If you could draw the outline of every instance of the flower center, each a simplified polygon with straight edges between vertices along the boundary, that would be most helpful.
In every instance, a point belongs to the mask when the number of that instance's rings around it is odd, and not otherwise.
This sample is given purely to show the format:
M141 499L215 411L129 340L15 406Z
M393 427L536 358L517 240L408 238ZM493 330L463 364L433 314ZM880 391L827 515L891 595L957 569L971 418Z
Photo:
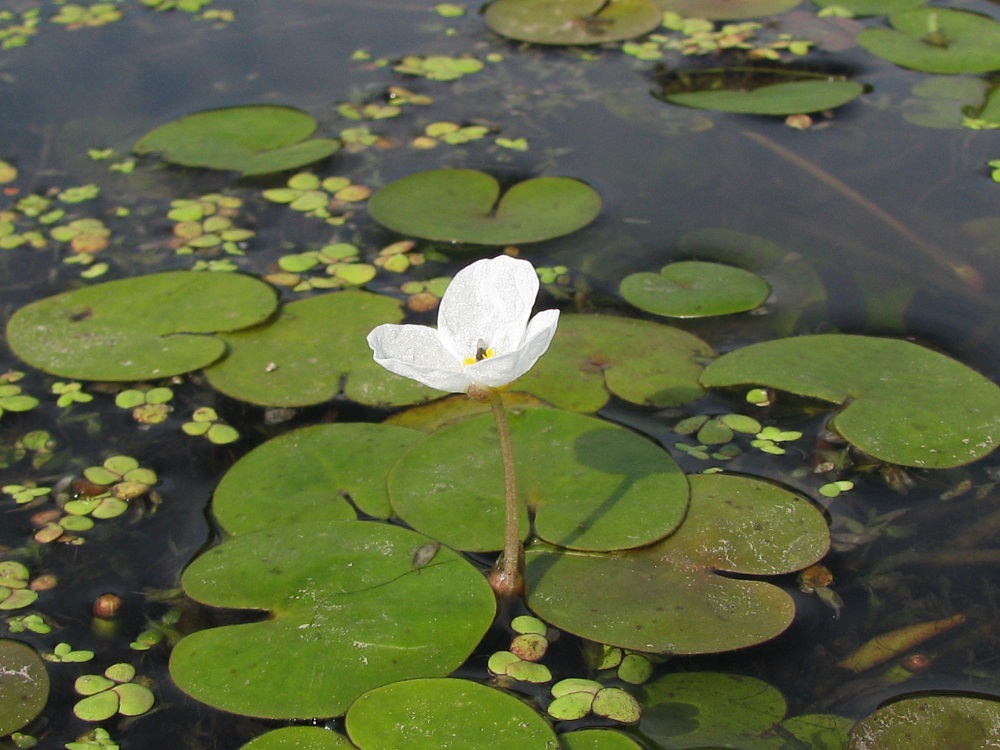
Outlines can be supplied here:
M487 347L484 341L480 339L477 344L476 353L474 357L470 356L465 358L462 365L466 366L471 365L488 358L493 357L495 353L493 349Z

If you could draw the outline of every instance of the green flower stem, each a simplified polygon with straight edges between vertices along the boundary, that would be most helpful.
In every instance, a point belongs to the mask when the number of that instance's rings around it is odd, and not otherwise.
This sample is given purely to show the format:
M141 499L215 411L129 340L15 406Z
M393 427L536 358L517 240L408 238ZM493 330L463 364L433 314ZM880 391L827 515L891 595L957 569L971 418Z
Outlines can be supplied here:
M520 506L518 498L514 456L509 423L500 392L490 389L489 396L496 423L504 476L505 518L505 538L504 549L489 577L490 584L499 597L516 597L523 596L525 592L524 573L524 552L519 529Z

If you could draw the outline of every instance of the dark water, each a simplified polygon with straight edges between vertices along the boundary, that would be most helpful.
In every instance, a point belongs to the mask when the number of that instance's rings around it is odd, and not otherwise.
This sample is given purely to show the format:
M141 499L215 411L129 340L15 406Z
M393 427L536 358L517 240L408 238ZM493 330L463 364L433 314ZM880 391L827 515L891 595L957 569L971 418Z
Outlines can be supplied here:
M119 160L144 131L178 116L211 107L264 102L297 106L317 116L323 136L357 124L335 115L338 102L367 100L398 84L435 98L432 106L368 125L397 146L339 155L324 170L374 187L423 168L467 165L513 180L541 173L577 177L596 187L605 202L601 217L585 231L525 249L523 255L539 266L562 264L591 288L584 307L625 311L616 286L626 274L700 254L699 230L727 230L761 237L816 274L823 296L799 316L799 289L792 279L770 305L770 317L745 316L686 326L723 350L777 334L772 322L784 319L796 333L835 330L913 336L994 377L1000 372L997 242L970 230L971 222L995 217L1000 187L989 179L985 161L1000 156L991 133L923 128L904 121L899 108L923 74L905 72L854 49L815 53L809 60L850 72L873 89L806 132L793 131L776 118L743 117L670 108L650 95L663 75L656 67L605 48L586 60L576 51L526 49L492 35L473 11L459 19L442 19L424 2L230 0L236 20L219 25L178 12L157 14L126 1L124 19L100 28L69 29L47 22L57 6L44 2L39 32L23 49L0 50L0 157L18 166L17 194L0 197L0 211L25 194L96 181L103 193L76 210L104 218L113 231L112 246L99 256L111 266L107 279L192 265L168 246L170 223L164 218L169 200L224 188L247 201L242 219L259 233L237 267L254 275L269 272L280 255L339 239L359 242L370 256L395 237L360 218L338 231L263 202L258 191L281 181L231 183L228 177L141 164L133 175L118 175L86 157L87 148L115 148ZM827 560L845 605L838 619L813 596L798 595L799 616L788 634L744 653L687 660L684 666L757 675L784 690L792 713L823 710L860 718L891 696L919 689L955 688L990 694L1000 693L994 566L943 564L893 556L951 550L963 535L980 534L969 546L988 548L1000 531L998 499L989 489L998 462L991 458L964 470L912 474L914 486L903 496L875 471L860 477L857 490L828 504L835 531L845 532L845 520L867 525L870 538L843 540ZM61 641L97 652L96 665L129 659L156 684L157 711L136 720L109 724L112 734L136 748L237 748L270 725L208 710L172 687L162 646L138 657L127 646L138 631L169 608L152 594L176 587L181 569L213 535L207 508L213 487L234 460L271 435L305 423L380 418L345 402L310 408L281 426L264 426L263 411L219 397L195 378L174 388L176 413L192 405L213 404L244 436L235 446L213 447L169 429L142 430L106 396L64 412L46 395L54 379L26 368L0 348L0 370L26 369L25 387L45 403L29 413L2 415L0 444L9 444L31 429L48 429L61 447L54 464L62 475L99 462L109 453L124 452L157 469L161 506L97 526L82 546L51 545L30 550L33 572L52 572L60 581L35 607L60 626L51 636L16 635L45 652ZM935 642L932 667L901 686L831 670L833 660L884 629L964 611L968 626ZM4 320L22 304L76 286L80 269L51 248L0 251L0 303ZM504 60L458 82L428 81L349 59L358 48L392 61L406 54L500 53ZM46 748L58 748L88 728L72 716L72 679L90 666L55 664L51 705L30 729ZM488 124L506 137L528 137L531 150L521 153L498 148L489 140L419 152L405 144L436 119ZM739 400L715 395L687 409L663 414L615 403L602 414L674 446L673 422L693 411L735 411ZM775 461L751 453L734 468L807 490L806 455ZM0 551L23 550L31 534L30 512L0 500ZM93 632L89 604L106 590L125 598L117 635ZM3 483L59 479L30 469L26 459L0 472ZM963 479L986 489L949 500L938 499ZM823 419L792 416L810 443ZM471 257L455 255L429 275L452 274ZM219 615L185 607L186 628ZM814 13L804 7L778 21L791 29ZM976 269L982 288L968 285L954 270L966 266ZM872 514L909 511L875 531ZM704 467L676 449L675 456L689 472ZM128 218L110 216L119 204L133 209ZM4 3L17 13L32 4Z

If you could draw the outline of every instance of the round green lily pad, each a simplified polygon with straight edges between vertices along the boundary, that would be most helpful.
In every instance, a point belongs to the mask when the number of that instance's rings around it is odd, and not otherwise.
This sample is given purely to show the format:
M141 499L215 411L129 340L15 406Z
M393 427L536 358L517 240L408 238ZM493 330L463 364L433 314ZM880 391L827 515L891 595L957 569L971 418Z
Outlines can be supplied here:
M667 265L658 273L637 273L626 277L621 283L620 292L627 301L642 310L669 317L694 318L733 314L753 310L762 304L771 292L767 282L755 274L733 266L701 261L682 261Z
M408 379L394 375L375 363L366 341L367 334L379 323L398 323L403 317L399 301L357 289L320 295L286 304L271 325L226 334L221 338L230 349L229 355L206 370L206 375L212 387L234 398L266 406L301 406L325 402L340 393L345 376L344 395L365 405L408 404L433 397L437 392Z
M707 387L762 386L843 405L829 425L861 451L888 463L925 468L944 468L966 464L991 453L1000 438L1000 388L985 377L949 357L907 341L843 334L826 334L783 339L752 345L726 354L705 368L701 381Z
M89 286L34 302L14 312L6 328L7 342L16 355L33 366L56 376L83 380L130 381L164 378L205 367L226 354L226 343L214 333L239 329L258 324L272 314L278 303L272 287L252 277L234 273L202 273L172 271Z
M399 682L369 691L350 706L346 716L346 729L352 741L362 750L498 750L507 748L521 750L561 750L559 740L548 723L525 703L514 696L488 686L467 680L444 678L412 680Z
M316 121L308 114L292 107L273 105L252 105L212 109L185 116L155 128L134 144L133 150L140 155L157 152L167 161L184 166L236 171L246 175L258 175L298 168L327 157L341 148L339 141L324 138L307 140L316 130Z
M45 707L49 693L49 678L43 661L31 647L18 641L5 639L0 641L0 738L22 728L35 718Z
M850 735L850 750L910 750L916 746L924 750L951 750L955 748L987 748L1000 746L1000 702L985 698L954 694L950 695L920 695L899 700L882 707L858 723Z
M924 5L927 0L812 0L816 5L822 7L838 7L847 9L856 17L888 15L892 13Z
M579 45L596 44L632 38L650 32L659 26L663 15L652 0L553 0L541 4L536 0L498 0L486 7L484 18L487 25L495 32L503 36L521 41L549 45Z
M684 106L739 114L762 115L785 115L807 113L835 108L852 100L864 92L864 86L852 81L822 79L818 80L796 81L768 84L749 90L704 90L663 95L665 101Z
M719 474L690 476L691 498L687 515L677 532L650 547L611 554L559 550L545 545L533 545L527 552L528 604L534 612L554 626L596 642L647 652L679 654L716 653L761 643L782 633L794 616L794 601L781 589L765 581L722 576L719 572L760 576L793 572L814 563L828 551L829 531L822 513L805 499L766 481Z
M784 718L787 709L785 701L780 691L762 680L748 676L709 672L680 672L666 675L644 686L640 696L644 709L639 730L652 739L673 748L757 747L762 734L768 732ZM781 746L780 741L774 745L774 750ZM765 743L767 750L772 750L771 745Z
M494 177L482 172L468 169L436 169L413 174L394 181L372 195L367 205L370 216L380 224L398 233L432 240L485 245L503 245L536 242L568 234L589 224L599 213L602 201L596 191L581 181L564 177L537 177L514 184L501 197L501 187Z
M395 458L422 437L422 433L402 427L363 423L339 423L313 426L295 430L268 441L241 458L223 477L213 495L212 505L213 515L226 533L236 535L300 521L319 523L329 520L345 520L357 517L350 501L369 516L388 518L391 514L385 479Z
M686 18L703 18L711 20L732 20L776 15L792 9L799 5L800 0L654 0L661 10L674 12Z
M176 684L191 696L218 709L259 717L299 719L339 716L357 696L369 689L404 679L447 675L466 660L491 625L496 609L495 596L481 573L457 554L443 546L429 563L415 570L412 554L430 539L407 529L378 522L330 521L285 525L238 536L198 557L185 571L181 582L188 596L212 606L269 611L271 616L263 621L201 630L182 639L172 652L169 669Z
M668 453L650 441L626 429L592 417L546 408L527 408L509 414L521 500L533 513L536 534L545 541L574 549L613 550L643 546L672 532L684 517L688 495L687 479ZM472 417L428 435L400 457L388 475L389 498L396 513L412 527L456 549L482 551L502 549L504 526L503 475L493 416L489 414ZM527 512L522 513L522 533L528 532Z
M649 321L600 315L563 315L550 347L529 372L517 380L513 387L539 397L560 408L588 412L596 411L607 403L610 393L632 403L662 407L679 405L699 398L705 392L698 381L704 362L714 356L711 347L701 339L680 329Z
M627 735L614 730L604 729L584 729L565 733L560 736L564 750L641 750L641 746Z
M901 11L891 15L889 19L892 29L876 28L865 29L856 36L858 44L873 54L905 68L939 74L984 73L1000 69L1000 23L986 16L966 11L935 7L926 7Z
M290 726L270 731L254 739L240 748L240 750L353 750L354 746L346 738L334 731L320 727L308 726Z

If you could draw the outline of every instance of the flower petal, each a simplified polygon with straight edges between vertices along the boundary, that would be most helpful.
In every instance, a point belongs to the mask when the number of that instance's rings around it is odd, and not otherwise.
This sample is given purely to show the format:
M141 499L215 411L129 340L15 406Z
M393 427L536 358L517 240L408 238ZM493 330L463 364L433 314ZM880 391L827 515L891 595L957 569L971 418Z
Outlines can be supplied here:
M558 324L559 310L547 310L539 313L530 321L524 342L521 347L508 354L501 354L465 367L465 373L473 383L482 386L498 388L511 383L529 370L549 346Z
M505 256L492 259L484 259L471 264L456 274L446 290L439 307L438 334L444 347L460 360L475 355L480 340L498 356L512 352L522 344L531 310L538 292L539 283L537 275L530 262Z
M375 362L394 373L412 379L437 390L460 393L466 392L472 381L467 376L460 361L444 348L435 330L426 326L410 325L381 324L369 333L367 340L374 353Z

